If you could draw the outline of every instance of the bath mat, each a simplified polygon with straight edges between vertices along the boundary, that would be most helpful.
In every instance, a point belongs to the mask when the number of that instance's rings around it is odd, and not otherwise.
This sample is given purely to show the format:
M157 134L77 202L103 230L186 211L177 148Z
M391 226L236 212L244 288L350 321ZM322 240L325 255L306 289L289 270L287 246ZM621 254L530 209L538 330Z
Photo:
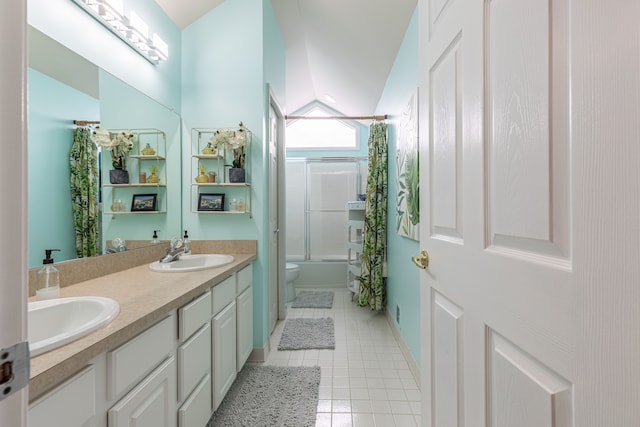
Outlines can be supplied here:
M286 320L281 338L278 346L278 350L324 349L335 349L334 323L332 318L294 318Z
M329 291L300 291L292 304L291 308L325 308L329 309L332 308L334 293Z
M295 427L302 426L315 426L321 371L321 367L289 367L254 365L247 364L241 371L219 407L209 421L206 427L231 426L243 427L248 426L256 427L287 426Z

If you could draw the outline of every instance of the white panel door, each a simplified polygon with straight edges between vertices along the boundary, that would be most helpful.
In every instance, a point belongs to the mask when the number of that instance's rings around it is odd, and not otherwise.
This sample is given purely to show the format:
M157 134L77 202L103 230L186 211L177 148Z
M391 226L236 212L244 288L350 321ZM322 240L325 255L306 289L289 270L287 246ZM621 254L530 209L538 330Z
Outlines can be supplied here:
M4 2L0 8L0 53L2 70L0 74L0 132L3 150L0 171L0 194L3 200L12 201L5 204L0 215L0 233L8 244L2 245L0 260L0 270L2 274L0 282L0 349L11 349L14 345L27 340L27 329L26 320L28 287L27 282L27 178L26 67L27 23L26 0ZM0 372L0 424L17 427L26 426L27 413L28 387L18 388L14 373L19 363L8 369L7 360L14 357L12 351L0 354ZM22 362L22 367L29 364L27 360Z
M279 190L278 181L278 151L277 147L278 135L278 118L274 109L270 105L269 112L269 220L269 257L268 304L269 332L272 333L278 320L278 303L279 265L281 262L278 256L278 240L279 236L278 217L279 214L278 209Z
M449 1L425 0L420 2L421 26L421 147L422 209L426 223L421 229L421 246L430 253L430 267L422 276L424 424L436 427L469 426L571 426L573 406L571 399L561 398L571 394L573 348L570 281L571 255L565 243L570 232L567 187L569 170L567 123L559 123L552 133L550 123L556 105L566 105L568 95L566 61L551 62L562 48L557 40L567 37L567 2L532 0ZM559 83L552 92L551 80Z
M420 82L421 228L421 249L429 252L429 266L421 275L423 425L436 427L471 426L511 427L640 426L640 411L636 401L640 393L640 309L640 261L640 192L638 139L640 135L640 2L626 1L613 8L595 0L419 0L420 26Z

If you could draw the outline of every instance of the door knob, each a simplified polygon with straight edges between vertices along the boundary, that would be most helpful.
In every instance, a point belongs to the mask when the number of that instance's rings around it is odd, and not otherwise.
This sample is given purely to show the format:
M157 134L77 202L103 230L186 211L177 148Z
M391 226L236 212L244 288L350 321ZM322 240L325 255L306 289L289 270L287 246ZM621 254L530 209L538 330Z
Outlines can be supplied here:
M426 250L422 250L420 254L421 255L413 256L411 258L415 265L422 269L427 269L429 265L429 258L428 254Z

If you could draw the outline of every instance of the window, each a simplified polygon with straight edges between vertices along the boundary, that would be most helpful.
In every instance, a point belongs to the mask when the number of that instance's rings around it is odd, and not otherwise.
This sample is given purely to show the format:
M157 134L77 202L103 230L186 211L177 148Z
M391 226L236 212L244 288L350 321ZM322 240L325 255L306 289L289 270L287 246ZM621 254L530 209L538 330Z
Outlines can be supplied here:
M321 119L317 120L309 119L299 119L286 124L286 149L349 149L353 150L358 148L358 137L357 128L347 121L327 119ZM328 117L332 115L319 106L315 106L303 115L309 117Z

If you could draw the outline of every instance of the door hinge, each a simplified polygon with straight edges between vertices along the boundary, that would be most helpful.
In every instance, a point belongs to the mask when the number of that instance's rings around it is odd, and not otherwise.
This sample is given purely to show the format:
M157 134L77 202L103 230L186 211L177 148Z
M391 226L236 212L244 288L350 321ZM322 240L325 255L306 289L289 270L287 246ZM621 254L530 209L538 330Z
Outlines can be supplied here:
M8 397L28 385L30 373L29 352L28 342L24 341L9 348L4 349L0 349L0 401Z

